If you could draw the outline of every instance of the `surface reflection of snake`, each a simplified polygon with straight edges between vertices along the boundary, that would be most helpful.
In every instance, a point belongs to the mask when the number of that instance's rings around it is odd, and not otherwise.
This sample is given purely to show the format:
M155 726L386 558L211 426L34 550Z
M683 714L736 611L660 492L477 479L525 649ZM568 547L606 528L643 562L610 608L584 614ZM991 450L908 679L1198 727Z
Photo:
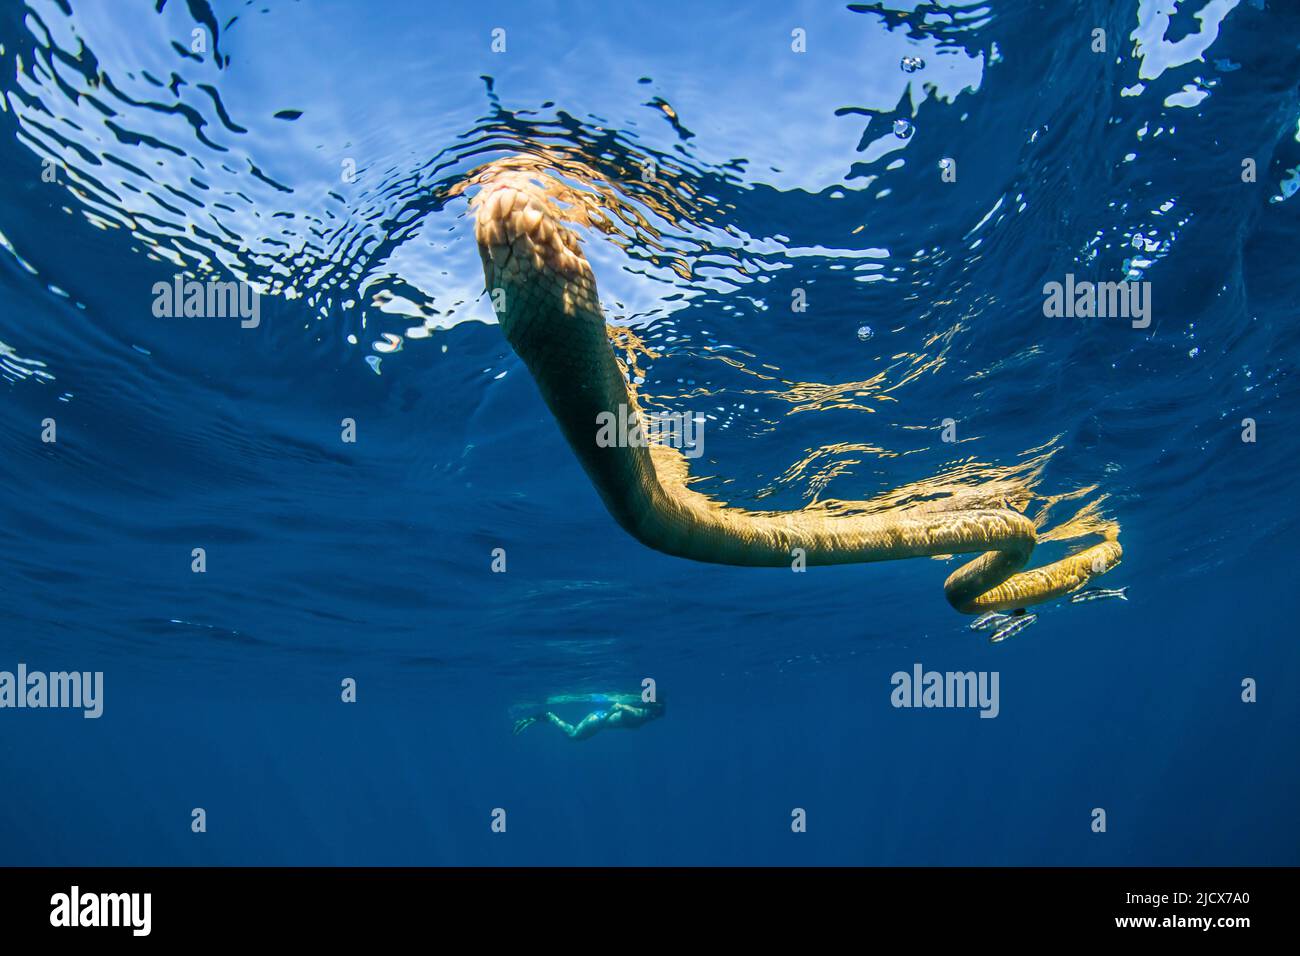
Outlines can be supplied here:
M550 177L534 160L495 163L476 179L481 189L473 200L476 234L488 289L505 336L531 373L551 412L614 519L643 544L666 553L703 562L751 566L791 566L800 548L807 565L843 564L931 556L980 553L946 578L945 594L952 607L967 613L1015 609L1061 597L1120 563L1119 541L1107 540L1040 568L1021 572L1036 543L1035 525L1027 516L985 496L922 504L893 511L855 514L820 504L789 512L750 511L725 505L689 488L685 458L666 444L603 447L597 442L598 414L640 411L612 349L591 268L569 224L576 215L551 199L542 183Z

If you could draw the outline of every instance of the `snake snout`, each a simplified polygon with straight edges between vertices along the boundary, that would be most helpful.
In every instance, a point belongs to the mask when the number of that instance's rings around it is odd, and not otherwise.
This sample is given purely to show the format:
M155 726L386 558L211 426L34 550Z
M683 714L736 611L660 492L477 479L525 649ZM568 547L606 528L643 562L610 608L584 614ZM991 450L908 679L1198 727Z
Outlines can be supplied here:
M559 210L530 175L518 172L504 172L486 181L470 204L475 210L475 234L486 268L490 262L499 268L508 262L520 270L529 270L535 274L570 279L590 274L590 268L581 249L579 238L559 216Z

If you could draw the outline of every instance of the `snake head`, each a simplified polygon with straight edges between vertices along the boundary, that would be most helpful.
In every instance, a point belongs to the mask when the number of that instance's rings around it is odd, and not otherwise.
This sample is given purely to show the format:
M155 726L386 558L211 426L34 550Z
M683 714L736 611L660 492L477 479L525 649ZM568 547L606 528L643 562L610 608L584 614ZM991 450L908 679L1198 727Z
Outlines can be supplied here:
M521 161L532 157L512 157L510 161L499 161L488 166L474 178L481 188L469 203L475 214L475 234L487 273L490 264L500 270L519 260L518 267L566 278L590 277L591 270L570 222L584 222L587 217L573 214L558 203L565 197L554 194L576 192L538 169L536 160L521 166Z
M575 217L550 194L564 184L532 168L518 168L508 164L491 166L477 177L480 189L469 202L475 216L475 233L484 270L485 285L503 330L512 342L523 327L558 316L586 319L604 326L592 271L571 223Z

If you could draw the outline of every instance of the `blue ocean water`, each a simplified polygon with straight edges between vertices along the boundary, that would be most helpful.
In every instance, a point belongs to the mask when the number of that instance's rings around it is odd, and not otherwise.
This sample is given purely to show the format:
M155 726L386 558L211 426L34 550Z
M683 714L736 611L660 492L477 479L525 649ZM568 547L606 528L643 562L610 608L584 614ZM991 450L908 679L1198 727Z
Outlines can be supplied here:
M1300 184L1300 8L1280 0L679 4L342 2L26 0L0 8L0 670L103 671L103 713L0 708L0 864L1294 864L1300 861L1297 652L1291 611L1297 514L1296 184ZM708 415L697 488L745 508L794 508L825 499L921 498L1002 476L1032 485L1045 528L1115 522L1126 555L1100 585L1128 588L1128 600L1052 604L1017 638L993 645L945 603L940 585L957 561L921 560L791 571L698 565L649 551L614 525L502 334L485 295L464 184L485 163L520 152L545 159L597 199L606 221L585 240L610 319L637 332L641 389L660 403ZM512 736L513 720L553 694L637 693L648 676L669 705L663 720L574 742L543 726ZM262 289L259 320L156 317L154 285L181 274L239 280ZM1067 279L1150 282L1150 323L1044 315L1044 285ZM998 673L1000 710L894 708L891 676L924 669ZM1077 541L1047 541L1033 560L1052 561Z

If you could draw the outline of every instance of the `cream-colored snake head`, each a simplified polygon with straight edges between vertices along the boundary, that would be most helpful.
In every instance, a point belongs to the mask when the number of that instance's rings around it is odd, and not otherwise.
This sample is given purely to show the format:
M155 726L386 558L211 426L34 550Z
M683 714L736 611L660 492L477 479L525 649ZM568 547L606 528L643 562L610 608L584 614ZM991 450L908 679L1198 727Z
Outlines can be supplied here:
M614 519L642 543L665 553L704 562L768 567L850 563L957 554L979 554L947 577L945 595L954 608L966 613L1017 609L1063 596L1119 563L1122 551L1114 537L1041 568L1023 571L1037 539L1034 523L1023 514L979 494L874 514L821 504L790 512L753 511L729 506L689 489L685 458L667 444L610 444L597 442L602 417L639 414L639 406L612 349L593 274L572 226L591 224L583 196L550 175L544 163L534 157L517 157L490 164L468 184L481 187L471 201L486 287L508 341L530 371L556 421Z

